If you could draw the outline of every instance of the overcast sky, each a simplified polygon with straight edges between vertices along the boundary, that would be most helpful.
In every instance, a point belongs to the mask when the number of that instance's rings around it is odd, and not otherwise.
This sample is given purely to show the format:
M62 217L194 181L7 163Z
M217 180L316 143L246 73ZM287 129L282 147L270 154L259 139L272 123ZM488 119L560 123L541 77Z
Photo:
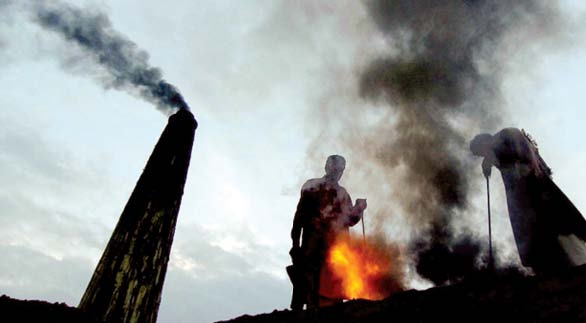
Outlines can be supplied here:
M388 202L378 188L363 184L364 173L352 172L360 158L327 143L337 141L321 128L345 116L319 111L320 105L330 101L361 105L339 83L351 85L356 66L372 57L385 46L359 1L215 0L162 2L153 0L89 1L68 1L77 6L106 13L117 30L150 54L150 63L162 69L166 80L176 85L184 95L198 121L192 158L159 314L159 322L209 322L288 307L291 287L284 269L289 263L290 229L301 186L306 179L321 176L325 157L336 152L345 156L349 163L342 182L353 197L369 197L366 224L370 232L368 215L386 208ZM77 305L123 208L168 118L151 104L125 92L103 88L92 75L97 73L80 50L30 21L29 15L11 0L0 0L0 279L0 293L23 299L38 299ZM583 108L586 97L586 46L584 32L586 2L562 1L564 17L571 27L563 30L557 40L521 49L507 60L501 85L505 113L503 125L524 128L540 143L540 152L554 172L554 180L582 212L586 212L586 149L584 145L586 113ZM508 247L513 243L499 176L492 177L494 214L498 243ZM485 202L479 165L476 218L483 219ZM399 227L388 229L401 237ZM403 223L398 215L392 223ZM501 129L481 129L492 133Z

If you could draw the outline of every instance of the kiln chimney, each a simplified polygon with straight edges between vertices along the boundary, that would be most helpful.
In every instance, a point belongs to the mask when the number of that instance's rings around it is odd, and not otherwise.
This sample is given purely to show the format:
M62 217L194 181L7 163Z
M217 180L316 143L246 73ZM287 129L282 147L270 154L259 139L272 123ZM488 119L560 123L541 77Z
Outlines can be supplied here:
M192 114L186 110L179 110L176 114L172 115L152 153L124 209L78 307L106 322L156 322L157 314L176 224L189 164L195 131L197 124Z

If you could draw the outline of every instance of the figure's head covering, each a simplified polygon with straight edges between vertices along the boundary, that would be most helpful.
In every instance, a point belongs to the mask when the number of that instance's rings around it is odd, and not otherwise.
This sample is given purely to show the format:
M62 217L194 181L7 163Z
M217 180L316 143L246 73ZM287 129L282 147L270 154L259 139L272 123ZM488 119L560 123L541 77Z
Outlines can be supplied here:
M473 154L477 156L485 156L487 152L491 147L493 143L493 137L492 135L487 133L483 133L476 136L474 138L470 143L470 149Z

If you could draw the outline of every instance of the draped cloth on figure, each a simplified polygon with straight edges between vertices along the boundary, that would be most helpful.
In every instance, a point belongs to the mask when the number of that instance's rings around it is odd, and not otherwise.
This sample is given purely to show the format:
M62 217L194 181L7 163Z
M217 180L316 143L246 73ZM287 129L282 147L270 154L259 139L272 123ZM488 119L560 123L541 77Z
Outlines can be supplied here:
M494 135L491 149L492 155L486 156L485 163L490 163L494 165L500 170L506 191L507 204L511 223L515 239L520 256L523 265L530 267L537 271L547 271L586 263L586 222L575 206L552 180L550 169L539 155L537 148L532 139L523 131L516 128L506 128Z

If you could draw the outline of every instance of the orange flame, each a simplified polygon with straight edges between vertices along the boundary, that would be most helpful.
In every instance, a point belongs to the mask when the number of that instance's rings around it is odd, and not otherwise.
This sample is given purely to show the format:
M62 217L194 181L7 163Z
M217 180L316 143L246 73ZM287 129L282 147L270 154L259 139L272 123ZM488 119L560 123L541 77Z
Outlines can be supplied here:
M378 300L383 299L399 288L399 285L396 280L392 275L391 265L392 261L389 252L382 249L375 245L361 239L353 239L346 235L342 235L331 245L327 256L326 269L329 273L324 276L330 276L330 279L336 283L325 284L325 288L331 289L324 294L332 294L332 290L337 290L333 293L340 295L345 299L361 299Z

